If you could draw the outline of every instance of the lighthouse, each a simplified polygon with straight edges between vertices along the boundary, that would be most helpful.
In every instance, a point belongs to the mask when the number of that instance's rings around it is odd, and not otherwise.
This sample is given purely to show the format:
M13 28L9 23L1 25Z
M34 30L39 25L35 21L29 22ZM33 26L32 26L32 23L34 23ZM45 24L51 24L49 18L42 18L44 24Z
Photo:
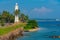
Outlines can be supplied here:
M16 3L15 8L15 23L18 23L19 21L18 12L19 10L18 3Z

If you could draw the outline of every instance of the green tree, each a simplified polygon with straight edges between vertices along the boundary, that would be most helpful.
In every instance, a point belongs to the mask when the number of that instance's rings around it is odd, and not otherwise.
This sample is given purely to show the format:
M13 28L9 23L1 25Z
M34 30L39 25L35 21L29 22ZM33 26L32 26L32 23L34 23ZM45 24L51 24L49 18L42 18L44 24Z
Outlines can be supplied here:
M5 25L5 22L2 20L0 20L0 25L3 26Z
M21 14L21 21L24 22L25 20L24 19L25 15L23 14Z
M26 30L36 28L38 27L37 21L33 20L29 20L27 24L24 28Z
M21 21L23 22L27 22L28 20L28 16L27 16L23 14L21 14Z
M20 14L20 10L17 10L14 12L15 14L16 15Z
M33 29L35 27L38 27L37 21L35 20L29 20L28 23L28 25L32 25Z
M6 11L3 11L2 15L2 19L6 22L8 22L9 21L9 17L10 13Z
M6 11L3 11L2 16L2 20L6 21L4 22L6 23L10 23L14 22L14 15Z
M11 14L9 18L10 18L10 23L14 23L14 15Z
M25 22L28 22L29 19L28 16L29 15L25 16L24 20L25 18Z
M2 17L0 14L0 19L1 21Z

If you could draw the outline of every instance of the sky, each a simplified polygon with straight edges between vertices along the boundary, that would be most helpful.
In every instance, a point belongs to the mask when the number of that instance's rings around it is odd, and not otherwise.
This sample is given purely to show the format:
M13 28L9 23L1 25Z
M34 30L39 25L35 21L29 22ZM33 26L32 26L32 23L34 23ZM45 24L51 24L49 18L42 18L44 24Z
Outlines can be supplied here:
M20 13L24 13L24 14L29 16L29 18L33 18L46 19L60 19L60 0L0 0L0 12L4 11L3 10L11 12L13 15L13 13L15 9L15 4L18 3L20 11L22 12Z

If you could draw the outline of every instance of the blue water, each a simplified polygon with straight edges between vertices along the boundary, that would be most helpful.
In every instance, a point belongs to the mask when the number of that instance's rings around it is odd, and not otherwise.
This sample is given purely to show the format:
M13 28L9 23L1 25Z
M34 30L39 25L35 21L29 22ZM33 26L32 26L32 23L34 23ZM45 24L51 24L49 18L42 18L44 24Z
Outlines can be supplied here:
M60 35L60 20L59 22L57 21L47 21L45 22L38 22L38 23L40 30L39 30L35 32L24 32L24 36L17 38L17 40L60 40L59 38L49 38L49 36L51 36L56 35L56 36Z

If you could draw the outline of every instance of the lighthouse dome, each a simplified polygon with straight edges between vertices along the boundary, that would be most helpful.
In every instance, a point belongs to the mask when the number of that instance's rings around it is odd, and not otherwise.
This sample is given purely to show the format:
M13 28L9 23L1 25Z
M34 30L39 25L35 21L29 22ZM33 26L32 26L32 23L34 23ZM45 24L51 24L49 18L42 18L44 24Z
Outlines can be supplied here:
M15 8L15 10L18 10L18 3L16 3Z

